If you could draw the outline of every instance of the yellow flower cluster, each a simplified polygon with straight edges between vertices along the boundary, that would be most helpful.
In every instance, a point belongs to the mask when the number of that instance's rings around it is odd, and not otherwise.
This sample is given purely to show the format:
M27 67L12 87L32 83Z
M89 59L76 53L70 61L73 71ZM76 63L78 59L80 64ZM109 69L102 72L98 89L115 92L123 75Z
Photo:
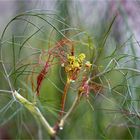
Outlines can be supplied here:
M68 64L65 68L66 73L67 72L71 71L80 70L82 66L83 62L85 58L85 54L82 53L77 57L69 55L67 56Z
M91 67L91 63L88 61L87 61L84 63L83 63L86 56L84 55L86 54L82 53L77 56L78 57L71 55L67 55L67 62L68 62L66 66L65 65L65 70L67 74L69 80L73 80L71 81L75 80L78 75L78 72L79 74L81 67L82 69L83 64L85 64L83 65L87 68L90 68Z

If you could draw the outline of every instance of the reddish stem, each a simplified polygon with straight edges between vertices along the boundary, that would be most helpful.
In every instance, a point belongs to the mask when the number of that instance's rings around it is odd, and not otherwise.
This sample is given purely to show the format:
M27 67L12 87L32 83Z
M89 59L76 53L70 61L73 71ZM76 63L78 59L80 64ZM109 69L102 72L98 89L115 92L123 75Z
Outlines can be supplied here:
M64 91L61 101L61 107L60 118L63 116L64 112L66 99L68 90L70 86L70 80L67 80L66 85L65 83Z
M50 66L48 62L49 61L47 61L44 67L40 73L37 77L37 89L36 87L37 94L35 95L39 96L40 90L42 83L43 80L48 72Z

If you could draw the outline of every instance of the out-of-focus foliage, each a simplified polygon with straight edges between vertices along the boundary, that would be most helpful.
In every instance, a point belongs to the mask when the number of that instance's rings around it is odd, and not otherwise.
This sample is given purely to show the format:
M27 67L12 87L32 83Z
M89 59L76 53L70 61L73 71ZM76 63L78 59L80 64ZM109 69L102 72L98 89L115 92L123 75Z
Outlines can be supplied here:
M0 138L17 139L44 139L49 138L48 134L40 122L36 121L30 112L17 102L11 94L7 79L10 77L10 81L12 88L16 89L22 95L30 101L33 102L35 93L37 75L39 74L42 69L47 58L46 52L60 40L64 38L68 38L75 41L75 51L77 55L84 52L87 60L89 60L93 65L92 69L89 75L92 75L92 83L97 83L102 86L102 91L96 89L97 85L93 87L88 99L83 99L67 121L62 131L59 132L58 137L62 139L139 139L140 137L139 131L140 127L139 102L139 82L140 84L139 77L140 72L139 63L139 45L140 33L137 27L139 15L137 14L140 5L138 1L132 2L127 0L123 1L95 1L87 0L86 2L82 0L78 0L48 1L41 3L32 1L28 6L28 1L22 2L18 2L17 6L22 7L22 11L16 11L16 17L12 16L9 20L8 24L1 33L1 38L0 83ZM53 65L42 84L40 94L37 101L40 109L42 113L51 125L52 125L56 122L60 108L60 102L63 91L66 78L63 68L59 65ZM73 83L71 88L68 93L66 103L66 110L70 107L77 93L77 85ZM45 10L44 4L53 5L53 9L49 10Z

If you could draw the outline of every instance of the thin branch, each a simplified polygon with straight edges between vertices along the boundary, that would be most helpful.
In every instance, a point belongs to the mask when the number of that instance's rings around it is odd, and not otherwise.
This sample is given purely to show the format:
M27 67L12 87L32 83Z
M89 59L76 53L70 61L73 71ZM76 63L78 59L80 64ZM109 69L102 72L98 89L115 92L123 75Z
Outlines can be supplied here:
M0 90L0 92L7 93L12 93L12 91L6 90Z
M140 70L132 68L122 67L124 68L119 67L117 68L112 68L102 72L96 75L89 80L92 80L96 78L104 75L105 74L110 72L114 70L114 71L121 70L129 71L133 72L140 73Z
M79 103L81 96L77 95L72 105L64 117L60 120L59 127L61 129L63 129L64 123L65 123L67 119L74 110Z

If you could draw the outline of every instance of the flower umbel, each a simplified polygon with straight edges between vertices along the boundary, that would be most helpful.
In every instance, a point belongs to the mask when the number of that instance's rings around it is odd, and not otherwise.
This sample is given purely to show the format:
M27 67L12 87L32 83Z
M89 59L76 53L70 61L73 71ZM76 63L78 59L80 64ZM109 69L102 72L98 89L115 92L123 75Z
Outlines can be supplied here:
M65 70L67 74L69 80L71 81L76 79L79 72L83 65L84 60L85 58L85 54L84 53L80 53L82 54L78 54L80 55L76 57L77 56L69 55L68 53L67 58L67 63L65 67Z

